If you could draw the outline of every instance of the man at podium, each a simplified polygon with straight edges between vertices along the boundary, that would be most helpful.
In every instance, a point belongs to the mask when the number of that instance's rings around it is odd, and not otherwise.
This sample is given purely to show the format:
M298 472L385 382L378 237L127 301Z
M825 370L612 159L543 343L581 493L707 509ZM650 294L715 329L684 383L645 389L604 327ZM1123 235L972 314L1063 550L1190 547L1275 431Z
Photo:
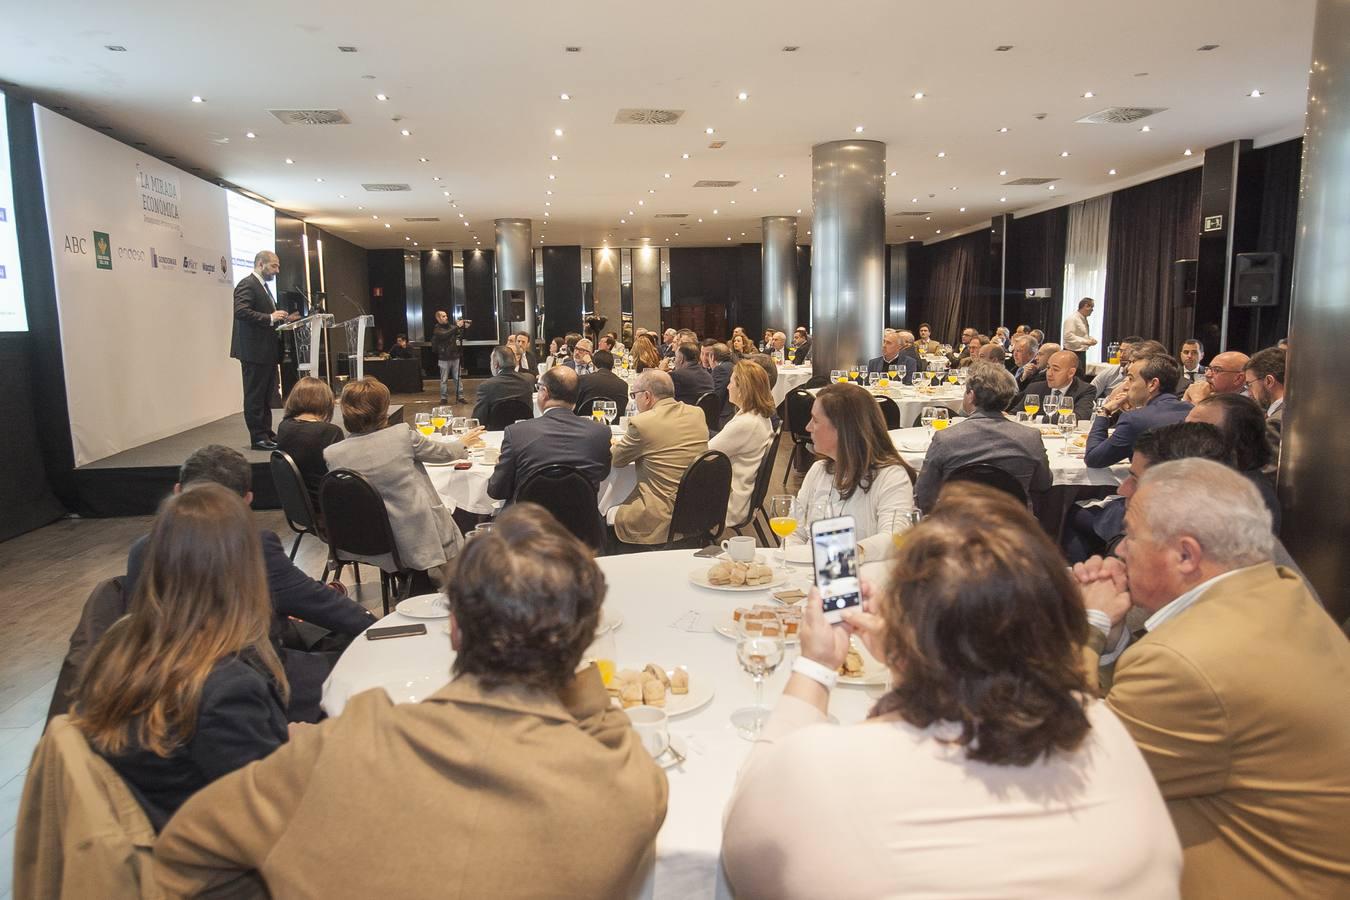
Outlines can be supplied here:
M270 451L277 448L271 425L271 398L277 393L280 344L275 328L284 321L298 319L298 315L277 308L276 298L267 282L274 279L280 268L278 256L273 252L264 250L256 254L253 271L236 285L233 296L233 330L230 355L241 362L244 402L243 411L252 449Z

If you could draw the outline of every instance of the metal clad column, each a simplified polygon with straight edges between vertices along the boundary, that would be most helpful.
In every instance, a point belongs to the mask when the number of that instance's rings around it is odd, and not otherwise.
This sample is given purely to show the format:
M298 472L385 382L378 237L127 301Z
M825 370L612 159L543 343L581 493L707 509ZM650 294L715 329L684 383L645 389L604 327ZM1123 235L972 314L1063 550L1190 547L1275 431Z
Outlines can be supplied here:
M498 293L497 303L500 340L517 331L524 331L536 339L535 320L535 271L532 248L532 221L528 219L495 219L494 223L495 231ZM506 298L506 291L521 291L524 296L524 319L516 322L511 319L511 304Z
M763 327L784 331L790 344L796 326L797 282L796 244L797 240L797 219L793 216L771 216L762 218L762 275L763 297L762 305Z
M1350 531L1350 481L1344 461L1350 449L1350 424L1345 387L1345 337L1350 331L1350 229L1345 199L1350 190L1350 4L1342 0L1319 0L1316 15L1305 136L1286 386L1278 485L1283 511L1282 538L1339 623L1350 613L1350 558L1338 536Z
M879 350L883 328L885 277L885 144L876 141L846 140L813 146L812 317L815 326L813 358L817 374L867 360Z

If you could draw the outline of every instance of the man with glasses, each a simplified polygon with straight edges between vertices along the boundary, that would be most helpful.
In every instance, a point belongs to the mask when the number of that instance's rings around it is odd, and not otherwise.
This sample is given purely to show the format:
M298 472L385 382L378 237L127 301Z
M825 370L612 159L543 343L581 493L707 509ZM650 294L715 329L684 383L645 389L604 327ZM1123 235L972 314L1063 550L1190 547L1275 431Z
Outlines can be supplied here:
M1246 354L1239 351L1227 351L1217 355L1205 371L1204 380L1187 386L1183 399L1192 404L1200 402L1213 394L1232 393L1244 393L1246 389L1244 370L1250 358Z
M580 377L594 373L595 369L592 358L593 346L590 340L583 338L577 342L573 349L571 357L562 364L567 367L574 369Z

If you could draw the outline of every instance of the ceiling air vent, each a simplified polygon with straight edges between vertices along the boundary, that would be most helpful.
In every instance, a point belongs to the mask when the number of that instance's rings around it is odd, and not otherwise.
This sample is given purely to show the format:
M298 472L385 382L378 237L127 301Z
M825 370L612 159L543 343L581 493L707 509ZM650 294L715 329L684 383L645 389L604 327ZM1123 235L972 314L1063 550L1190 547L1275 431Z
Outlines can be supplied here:
M291 125L342 125L351 124L351 121L343 111L334 109L274 109L268 111L284 124Z
M412 223L421 222L437 222L441 221L439 217L404 217L403 221Z
M1130 124L1145 118L1166 110L1166 108L1117 107L1110 107L1075 120L1080 124Z
M711 149L721 149L725 146L726 142L725 140L720 140L709 143L708 148Z
M1023 186L1042 185L1058 181L1058 178L1042 177L1024 177L1003 183L1008 186Z
M701 180L694 183L693 187L700 188L728 188L737 186L740 182L739 181L719 180Z
M622 125L673 125L678 123L684 114L685 110L676 110L641 108L622 108L617 111L613 124Z
M910 217L931 215L931 211L903 211L892 214L897 217Z
M654 218L663 219L661 218L670 219L676 219L687 218L689 214L685 213L666 213L662 214L656 214Z
M410 185L403 183L363 183L362 186L364 190L371 192L388 192L411 191Z

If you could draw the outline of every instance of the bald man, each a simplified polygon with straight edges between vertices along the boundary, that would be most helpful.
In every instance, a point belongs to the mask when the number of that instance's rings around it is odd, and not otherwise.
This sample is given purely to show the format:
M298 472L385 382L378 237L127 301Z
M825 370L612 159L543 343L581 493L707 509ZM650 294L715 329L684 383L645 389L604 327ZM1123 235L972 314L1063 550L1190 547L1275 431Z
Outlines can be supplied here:
M240 361L243 386L243 413L252 449L269 452L277 449L272 425L271 402L277 391L281 344L275 329L285 321L299 319L298 315L277 308L276 297L268 283L276 277L280 267L277 255L264 249L256 254L253 271L236 284L233 295L233 329L230 356Z
M1205 372L1204 379L1188 386L1182 399L1193 404L1197 403L1214 394L1231 393L1243 393L1246 388L1244 370L1250 359L1246 354L1239 351L1226 351L1214 357Z
M1009 410L1020 410L1025 397L1031 395L1039 397L1042 412L1048 423L1055 424L1058 420L1057 411L1066 397L1072 401L1074 411L1080 420L1087 421L1091 418L1097 391L1090 384L1077 376L1078 354L1065 350L1058 350L1050 354L1043 377L1031 383L1015 398Z

